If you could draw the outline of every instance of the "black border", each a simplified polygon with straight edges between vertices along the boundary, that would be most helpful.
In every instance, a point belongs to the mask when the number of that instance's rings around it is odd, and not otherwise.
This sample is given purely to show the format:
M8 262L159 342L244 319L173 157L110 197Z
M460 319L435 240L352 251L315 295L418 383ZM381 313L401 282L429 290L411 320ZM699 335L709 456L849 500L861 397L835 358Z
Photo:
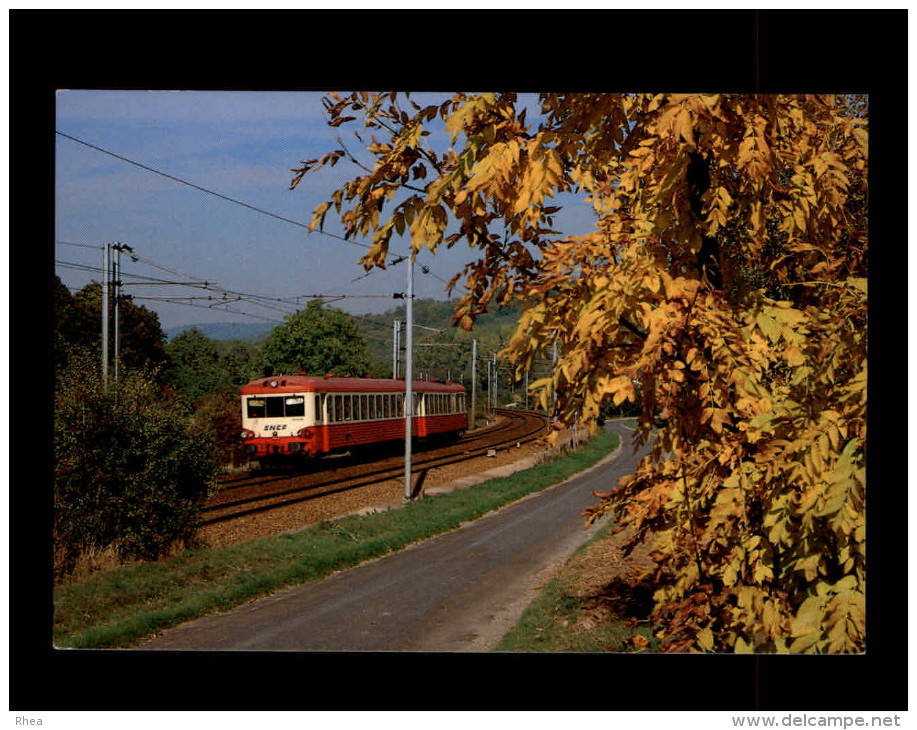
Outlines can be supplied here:
M867 652L855 657L729 657L602 655L201 654L54 650L50 644L51 604L49 541L50 428L40 423L25 447L12 431L9 435L11 466L22 463L29 476L10 474L10 710L530 710L887 711L907 709L907 516L905 419L906 249L906 175L907 11L540 11L498 8L493 11L10 11L10 388L15 392L11 415L35 400L33 382L53 377L50 334L54 189L54 90L58 88L143 89L257 89L402 88L433 91L488 88L631 91L866 92L870 94L871 281L868 479L869 581ZM40 288L23 288L37 265Z

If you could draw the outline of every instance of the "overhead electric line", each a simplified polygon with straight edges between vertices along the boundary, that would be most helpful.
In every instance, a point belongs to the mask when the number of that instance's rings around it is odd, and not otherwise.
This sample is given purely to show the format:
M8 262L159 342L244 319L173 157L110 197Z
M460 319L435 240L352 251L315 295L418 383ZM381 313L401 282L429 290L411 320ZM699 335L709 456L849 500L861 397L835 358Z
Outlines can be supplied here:
M309 230L309 224L282 216L188 181L105 149L63 132L56 130L56 134L77 143L147 171L213 196L256 212L293 225ZM370 245L348 239L338 235L319 230L321 234L337 239L349 244L369 249Z
M191 188L258 213L305 229L311 233L310 226L306 223L285 217L194 183L98 146L59 130L55 130L57 135L131 165ZM197 277L193 277L155 262L131 251L131 257L174 274L189 278L190 282L174 282L175 285L194 286L221 293L225 296L229 294L239 297L233 301L247 300L256 305L284 313L290 313L273 306L264 304L265 301L287 302L288 300L247 295L213 286L211 282L202 282L194 281ZM318 229L319 233L346 243L370 249L370 245ZM335 301L348 298L388 298L381 295L340 295L315 297ZM394 258L388 265L395 265L409 259L412 254L396 255L389 252ZM77 243L58 241L61 245L100 249L105 247ZM99 269L60 262L62 266L97 272ZM442 282L448 283L424 265L421 269L424 274L430 274ZM156 301L171 301L165 297ZM141 282L126 282L133 285ZM159 281L163 284L172 282ZM363 276L371 275L372 271ZM146 277L153 281L152 277Z
M64 138L144 170L178 183L256 212L307 230L310 234L317 231L310 230L310 225L303 222L288 218L175 176L108 150L66 133L55 129L56 134ZM371 249L370 245L319 229L318 233L346 243L367 249ZM394 258L389 262L390 266L396 265L404 261L411 254L399 255L389 252ZM422 273L431 275L443 283L448 284L445 280L432 272L428 266L421 266ZM88 248L100 248L83 244L72 244L64 242L58 242L67 245L84 246ZM367 277L377 270L373 269L354 280Z

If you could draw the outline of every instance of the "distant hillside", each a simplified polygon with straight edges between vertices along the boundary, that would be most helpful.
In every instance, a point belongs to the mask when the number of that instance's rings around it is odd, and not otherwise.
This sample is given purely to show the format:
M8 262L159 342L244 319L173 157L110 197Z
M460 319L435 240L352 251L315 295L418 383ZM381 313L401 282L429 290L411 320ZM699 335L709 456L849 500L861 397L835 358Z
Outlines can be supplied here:
M249 342L259 342L265 338L276 324L266 323L212 323L187 325L163 330L169 341L183 332L196 327L207 338L213 340L241 340Z
M414 371L416 375L439 379L450 377L456 381L470 382L472 341L477 340L478 367L477 372L479 379L486 373L485 359L507 346L515 330L520 314L517 308L479 316L472 331L468 332L452 324L456 300L444 301L429 299L417 299L413 308L415 327L414 336L415 348ZM393 352L393 325L395 318L404 323L406 308L402 305L384 313L355 315L354 318L366 340L371 360L371 374L377 377L388 377L392 376ZM164 331L169 340L195 326L209 339L219 341L240 340L257 345L261 344L276 325L268 323L220 323L191 325L169 329ZM402 352L405 344L402 328L401 344Z
M520 310L512 309L479 316L472 331L468 332L453 324L454 308L458 301L441 301L424 299L415 301L413 309L415 328L414 335L415 351L414 368L415 374L437 379L451 378L456 381L470 381L472 341L476 339L479 359L492 356L493 352L506 346L515 330L520 314ZM374 375L389 377L392 373L393 349L393 325L395 318L404 323L406 311L404 305L379 315L361 315L356 319L366 339L373 365ZM403 333L400 347L405 345ZM479 362L478 376L483 368Z

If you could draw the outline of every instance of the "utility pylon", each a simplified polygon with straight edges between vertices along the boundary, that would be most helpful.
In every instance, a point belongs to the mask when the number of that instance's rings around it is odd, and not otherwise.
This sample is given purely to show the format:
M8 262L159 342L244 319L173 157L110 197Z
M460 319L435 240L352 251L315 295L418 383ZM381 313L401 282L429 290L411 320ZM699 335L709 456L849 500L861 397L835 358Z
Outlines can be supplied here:
M114 301L114 380L117 384L119 372L120 348L119 313L122 283L121 276L120 253L123 251L133 253L133 249L129 246L121 243L116 243L111 247L115 252L113 273Z
M407 260L406 321L405 386L405 403L404 407L405 419L405 488L404 495L406 500L413 499L412 478L412 435L413 395L412 389L413 369L413 256L409 254Z
M108 298L109 296L109 276L111 253L111 244L106 243L103 249L102 256L102 289L101 312L101 356L102 378L103 390L107 392L108 384L108 330L109 308Z
M475 428L476 400L476 372L477 350L477 339L473 339L472 354L471 381L471 405L470 426L471 430Z
M397 379L399 370L400 320L395 319L393 323L393 371L392 378Z

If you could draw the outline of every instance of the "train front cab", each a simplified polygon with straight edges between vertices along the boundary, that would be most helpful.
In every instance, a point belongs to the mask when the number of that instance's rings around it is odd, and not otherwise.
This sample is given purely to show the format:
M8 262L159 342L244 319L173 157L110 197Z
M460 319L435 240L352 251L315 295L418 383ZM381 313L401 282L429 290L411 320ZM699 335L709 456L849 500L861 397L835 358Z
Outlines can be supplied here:
M316 451L315 440L315 409L314 394L281 392L242 395L242 435L245 453L251 458L262 460L294 456L314 456Z

